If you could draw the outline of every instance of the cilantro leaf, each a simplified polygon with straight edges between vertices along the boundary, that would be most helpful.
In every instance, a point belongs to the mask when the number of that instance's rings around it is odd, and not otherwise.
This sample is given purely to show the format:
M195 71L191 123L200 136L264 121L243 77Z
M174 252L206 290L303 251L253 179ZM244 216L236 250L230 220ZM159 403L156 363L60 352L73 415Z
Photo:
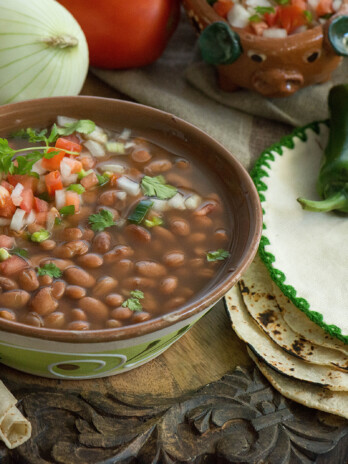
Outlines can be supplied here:
M99 213L93 214L89 217L89 222L93 231L101 231L108 227L115 225L112 214L110 211L102 209Z
M61 152L58 150L56 151L45 152L44 151L43 156L45 159L50 159L54 157L55 156Z
M219 249L215 251L208 252L206 256L207 256L207 260L208 262L212 262L220 260L224 260L230 256L230 253L227 251L223 249Z
M46 275L50 276L54 278L58 278L61 277L62 273L58 267L53 263L47 263L42 266L38 268L37 273L40 276Z
M56 124L54 123L52 127L51 132L48 138L47 137L47 142L50 143L51 143L55 142L59 135L58 132L58 128Z
M263 19L257 14L255 14L249 17L249 22L259 22Z
M304 16L308 22L309 23L311 23L313 20L313 16L312 12L308 10L304 10L303 13Z
M94 131L96 126L94 122L90 120L78 120L78 121L70 123L65 124L64 128L58 127L57 128L57 133L60 135L70 135L76 132L87 134L88 134Z
M158 176L154 177L144 176L141 182L141 186L145 195L152 197L154 196L158 198L163 200L172 198L177 192L177 188L173 186L166 184L163 176Z
M66 189L69 191L73 191L79 194L83 194L85 192L85 188L80 184L72 184Z
M102 186L106 185L109 181L110 180L109 177L102 175L97 174L98 182L98 186Z
M30 142L35 143L43 141L46 143L47 140L46 135L47 131L48 130L44 129L40 131L37 131L31 128L26 128L28 129L22 129L12 134L12 137L24 139L28 139L29 141Z
M139 290L135 290L130 292L131 298L128 298L122 305L122 307L127 307L132 311L140 311L142 310L142 306L140 300L144 298L144 293Z
M73 205L67 205L69 206L65 206L60 209L59 212L62 215L73 215L75 212L75 206Z
M275 9L273 7L269 7L257 6L253 9L255 9L255 12L261 15L268 13L275 13Z
M12 255L16 255L23 258L27 258L28 256L28 251L26 249L15 247L17 248L15 248L11 250L10 251Z
M15 150L14 150L9 146L8 141L7 139L1 138L0 139L0 171L5 173L6 174L10 173L13 168L13 166L12 159L15 154Z
M38 151L33 151L33 152L26 155L20 155L15 158L15 160L17 165L14 164L13 171L12 173L15 174L23 175L27 174L31 175L32 174L37 174L31 172L33 166L36 162L42 158L42 154Z

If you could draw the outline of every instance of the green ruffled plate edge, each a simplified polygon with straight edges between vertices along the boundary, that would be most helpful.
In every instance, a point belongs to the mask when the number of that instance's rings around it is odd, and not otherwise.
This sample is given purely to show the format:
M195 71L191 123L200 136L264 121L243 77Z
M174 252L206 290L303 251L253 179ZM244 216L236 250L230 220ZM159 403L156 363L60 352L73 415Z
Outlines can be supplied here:
M282 291L292 302L296 307L302 311L314 322L332 336L335 337L348 344L348 336L342 335L341 329L334 325L328 325L323 320L323 315L318 312L310 310L310 306L307 300L297 295L295 288L290 285L285 284L286 278L285 274L280 270L274 267L275 257L272 253L266 251L265 247L271 243L263 232L258 251L261 258L268 270L272 279ZM259 157L250 173L258 192L261 204L266 200L264 193L267 189L267 186L262 179L269 176L268 172L264 170L265 167L271 170L271 163L275 160L277 155L282 157L284 148L291 149L295 149L295 143L294 138L298 137L302 142L306 142L308 138L306 131L311 130L320 135L320 125L325 125L329 128L329 120L324 120L311 123L300 128L296 128L292 133L284 137L278 142L266 149ZM267 231L265 215L267 215L263 207L262 209L264 217L263 224L263 230Z

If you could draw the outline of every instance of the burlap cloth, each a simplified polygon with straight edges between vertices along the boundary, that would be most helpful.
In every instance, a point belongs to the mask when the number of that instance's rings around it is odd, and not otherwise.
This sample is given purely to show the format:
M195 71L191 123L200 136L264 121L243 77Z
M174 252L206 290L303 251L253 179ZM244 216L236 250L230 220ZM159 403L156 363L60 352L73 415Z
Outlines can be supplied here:
M300 126L313 121L325 119L328 115L327 108L327 95L331 86L348 80L348 59L334 72L331 82L306 88L289 97L281 99L267 99L247 90L243 90L232 93L223 92L217 87L215 69L199 61L199 57L195 46L197 38L191 25L183 14L179 26L162 57L155 63L146 67L132 70L112 71L93 69L92 71L101 79L119 91L139 102L174 114L197 126L219 141L237 157L248 170L262 150L290 131L292 126Z

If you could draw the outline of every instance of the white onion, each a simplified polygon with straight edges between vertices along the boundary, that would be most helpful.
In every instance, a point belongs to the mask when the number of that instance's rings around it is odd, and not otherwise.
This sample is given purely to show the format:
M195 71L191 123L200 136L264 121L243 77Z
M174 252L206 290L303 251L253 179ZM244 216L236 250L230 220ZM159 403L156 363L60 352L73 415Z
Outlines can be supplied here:
M140 188L139 184L133 181L126 177L120 177L117 181L117 186L129 194L135 196L139 194L140 192Z
M127 193L123 191L117 191L115 195L117 199L124 200L126 199L127 195Z
M72 169L69 163L64 159L63 159L60 164L60 170L62 178L64 178L70 176L71 174Z
M88 49L86 40L81 28L72 15L60 4L53 0L0 0L0 64L0 104L7 103L41 97L69 95L77 95L80 91L85 80L88 68Z
M19 206L22 203L23 199L21 195L24 189L24 186L20 183L18 183L15 187L11 194L11 198L13 203L15 206Z
M167 200L163 200L154 198L150 198L153 203L153 204L151 208L155 211L161 212L166 211L169 209L170 209L170 207Z
M34 211L32 209L28 214L25 220L25 224L28 225L32 224L34 223L36 219L36 215Z
M95 130L92 132L88 134L84 134L84 136L86 139L95 141L102 144L106 144L108 139L107 134L98 126L96 126Z
M105 172L122 173L125 171L125 167L121 165L117 164L106 164L101 166L102 170Z
M55 200L56 208L59 209L60 209L65 206L66 202L66 194L65 190L56 190L55 193Z
M19 208L17 208L12 218L10 226L10 229L17 231L19 231L23 228L24 224L24 217L26 213L27 212Z
M193 194L185 200L185 205L187 209L193 210L195 209L201 204L202 200L200 196L196 194Z
M263 32L263 37L272 38L283 38L287 37L287 32L285 29L277 28L268 28L270 29L265 29Z
M48 169L43 168L42 163L42 158L35 163L34 164L31 171L36 173L40 175L44 174L47 170Z
M123 130L119 136L119 138L123 139L124 140L128 140L131 135L131 130L127 128L123 129Z
M105 151L103 147L100 143L93 140L89 140L83 144L89 150L91 155L98 158L98 157L102 157L105 156Z
M77 122L77 119L64 116L60 115L58 115L57 118L57 122L58 126L63 127L69 124L71 124Z
M10 194L8 190L4 187L0 185L0 202L2 206L5 205L10 196Z
M185 204L185 200L183 196L179 193L177 193L168 201L168 205L172 208L174 209L185 210L186 208Z
M53 229L55 225L55 218L59 215L57 211L52 211L48 212L46 222L46 229L51 232ZM53 210L55 209L53 208L52 208Z

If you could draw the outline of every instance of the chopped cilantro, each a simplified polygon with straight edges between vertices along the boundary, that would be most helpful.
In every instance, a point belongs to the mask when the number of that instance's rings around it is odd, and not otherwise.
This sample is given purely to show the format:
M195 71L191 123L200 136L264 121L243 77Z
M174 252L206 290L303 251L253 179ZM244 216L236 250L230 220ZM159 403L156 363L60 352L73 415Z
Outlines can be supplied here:
M27 250L22 248L17 248L17 247L11 250L10 250L12 255L16 255L23 258L27 258L28 256L28 252Z
M55 220L55 225L60 225L62 222L62 218L58 217L56 217Z
M60 209L59 212L62 215L73 215L75 212L75 206L73 205L67 205L69 206L65 206Z
M102 209L99 213L93 214L89 217L89 222L93 231L101 231L108 227L115 225L112 214L110 211Z
M96 126L94 122L90 120L79 120L74 122L65 124L64 128L58 127L56 132L60 135L70 135L76 132L87 134L88 134L94 131Z
M253 15L249 17L249 22L259 22L263 19L257 14Z
M131 298L128 298L122 305L122 307L128 307L130 310L135 311L140 311L142 310L142 306L140 300L144 298L144 293L139 290L135 290L130 292Z
M158 217L159 216L155 216L150 219L145 219L144 224L145 226L150 228L164 224L162 218Z
M307 10L305 10L304 12L303 10L303 15L304 15L308 22L309 23L311 23L313 19L313 15L311 11Z
M46 230L44 229L40 229L42 230L33 233L30 237L31 241L35 242L40 243L46 240L50 237L50 233Z
M223 249L217 249L219 250L208 252L207 255L207 261L210 262L221 260L224 260L230 256L230 253L227 251Z
M268 7L259 6L255 7L255 12L261 15L263 15L267 13L275 13L275 9L272 7Z
M109 181L110 180L108 176L96 174L98 179L98 186L102 186L106 185Z
M141 186L145 195L152 197L154 196L158 198L163 200L172 198L177 192L177 188L173 186L166 184L163 176L158 176L154 177L144 176L141 182Z
M40 276L47 275L54 278L59 278L62 274L62 273L58 267L53 263L47 263L37 269L37 274Z
M67 190L73 191L79 194L83 194L85 192L85 188L80 184L71 184L68 188L67 186Z

